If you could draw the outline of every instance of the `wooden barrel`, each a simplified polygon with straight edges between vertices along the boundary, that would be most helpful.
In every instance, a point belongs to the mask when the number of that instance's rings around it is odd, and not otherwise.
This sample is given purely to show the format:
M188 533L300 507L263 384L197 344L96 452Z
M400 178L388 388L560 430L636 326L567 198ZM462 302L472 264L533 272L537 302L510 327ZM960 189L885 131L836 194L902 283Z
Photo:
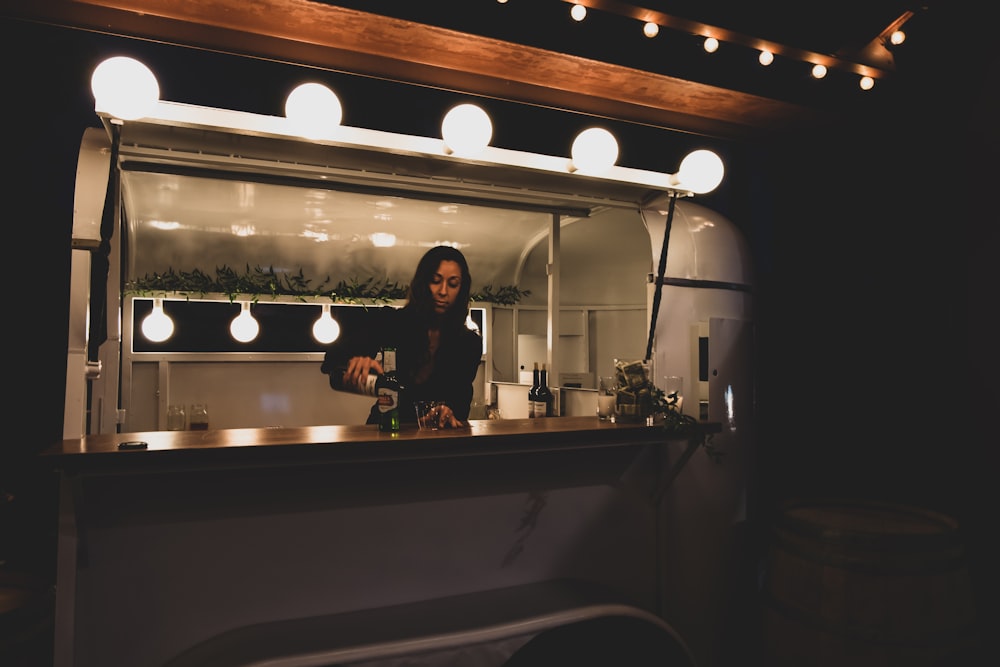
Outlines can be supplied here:
M956 521L946 515L912 507L864 501L824 500L789 502L774 523L763 587L763 648L769 665L879 667L973 664L976 653L975 613L971 582Z

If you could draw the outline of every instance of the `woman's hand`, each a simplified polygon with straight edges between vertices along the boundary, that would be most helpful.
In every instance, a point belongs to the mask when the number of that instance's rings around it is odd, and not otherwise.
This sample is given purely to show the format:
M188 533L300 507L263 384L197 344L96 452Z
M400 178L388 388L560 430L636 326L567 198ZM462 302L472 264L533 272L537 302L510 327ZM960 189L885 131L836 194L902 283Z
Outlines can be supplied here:
M460 428L466 425L463 422L457 419L452 409L447 404L439 404L433 408L429 418L432 422L437 424L438 428Z
M354 357L349 360L348 365L343 377L343 382L345 386L351 386L363 391L368 377L373 369L376 374L384 374L384 369L380 362L370 357Z

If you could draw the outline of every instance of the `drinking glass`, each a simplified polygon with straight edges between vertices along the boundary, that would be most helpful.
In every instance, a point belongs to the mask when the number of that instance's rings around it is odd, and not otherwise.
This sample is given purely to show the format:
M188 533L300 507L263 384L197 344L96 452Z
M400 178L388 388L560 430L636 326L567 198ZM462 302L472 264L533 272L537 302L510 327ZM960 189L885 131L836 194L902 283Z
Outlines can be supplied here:
M678 376L669 375L664 377L663 392L669 408L674 410L679 413L683 411L683 376Z
M419 429L430 430L437 430L439 427L438 401L415 401L416 416Z
M614 417L617 391L617 384L615 376L602 376L599 380L597 399L597 415L601 421L612 421Z

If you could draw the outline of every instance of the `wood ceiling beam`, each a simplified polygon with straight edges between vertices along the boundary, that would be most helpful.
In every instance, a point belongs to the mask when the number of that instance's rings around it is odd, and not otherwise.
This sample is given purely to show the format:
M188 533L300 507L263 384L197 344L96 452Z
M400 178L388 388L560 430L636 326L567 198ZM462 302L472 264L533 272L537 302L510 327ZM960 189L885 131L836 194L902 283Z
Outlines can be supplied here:
M527 104L567 110L683 132L737 140L827 122L830 117L817 109L588 59L305 0L46 0L8 0L3 11L7 16L92 31L363 75Z

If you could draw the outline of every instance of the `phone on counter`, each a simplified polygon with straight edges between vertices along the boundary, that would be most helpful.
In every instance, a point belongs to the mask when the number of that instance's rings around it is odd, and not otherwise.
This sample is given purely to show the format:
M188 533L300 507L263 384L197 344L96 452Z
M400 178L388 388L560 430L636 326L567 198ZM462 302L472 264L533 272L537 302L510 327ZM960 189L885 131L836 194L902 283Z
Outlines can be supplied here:
M118 444L118 450L124 450L145 449L148 447L148 443L144 441L126 441Z

